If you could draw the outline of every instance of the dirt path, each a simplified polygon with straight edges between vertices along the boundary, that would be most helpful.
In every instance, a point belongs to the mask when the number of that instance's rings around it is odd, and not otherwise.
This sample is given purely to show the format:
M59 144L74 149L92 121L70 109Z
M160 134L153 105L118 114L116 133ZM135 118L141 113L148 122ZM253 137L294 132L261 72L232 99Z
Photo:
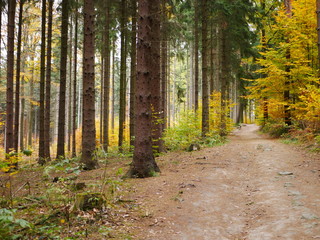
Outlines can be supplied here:
M144 180L132 180L137 187L134 198L143 205L145 217L137 223L136 231L137 239L146 239L221 240L227 239L238 240L242 239L255 240L274 240L278 239L293 240L303 240L320 239L320 160L309 156L291 146L283 144L276 140L267 139L257 134L257 127L253 125L248 125L239 130L237 130L226 145L196 152L179 154L173 153L163 158L170 158L171 165L166 164L162 168L163 172L161 176ZM160 166L164 159L160 159Z

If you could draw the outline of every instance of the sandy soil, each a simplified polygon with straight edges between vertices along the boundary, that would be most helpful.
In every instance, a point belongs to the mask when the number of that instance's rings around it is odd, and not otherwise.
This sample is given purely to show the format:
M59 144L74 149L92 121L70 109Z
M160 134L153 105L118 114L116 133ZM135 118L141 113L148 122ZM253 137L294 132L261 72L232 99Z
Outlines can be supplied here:
M159 164L162 170L161 176L147 179L135 179L129 180L134 188L134 194L132 198L144 208L143 217L134 223L132 227L132 233L138 237L134 239L160 240L164 239L203 240L223 240L227 239L238 240L242 239L255 240L303 240L320 239L320 159L293 147L265 137L258 134L256 125L246 125L240 130L236 130L230 138L230 142L223 146L187 153L171 153L159 159Z

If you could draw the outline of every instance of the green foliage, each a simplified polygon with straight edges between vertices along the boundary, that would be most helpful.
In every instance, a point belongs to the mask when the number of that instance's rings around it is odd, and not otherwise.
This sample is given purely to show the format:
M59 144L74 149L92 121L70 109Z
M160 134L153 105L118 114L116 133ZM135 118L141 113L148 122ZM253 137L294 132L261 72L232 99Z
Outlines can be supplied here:
M272 123L268 122L270 123L264 124L266 125L262 127L261 130L264 133L268 133L270 136L278 138L289 132L290 128L289 126L284 124L278 123Z
M180 114L180 119L177 124L173 127L166 129L164 136L164 141L167 148L171 150L180 150L185 149L192 143L200 143L201 139L201 125L200 118L194 112L190 111L186 111L186 112Z
M15 209L9 209L4 208L0 209L0 238L4 240L15 239L21 239L23 235L18 233L18 230L23 229L27 229L31 228L31 224L27 221L26 220L17 218L14 216L17 210Z
M164 140L166 148L170 150L187 150L190 144L198 144L204 146L210 147L222 144L225 140L224 138L220 137L216 128L212 129L210 133L208 134L206 138L202 138L201 127L201 120L200 113L195 113L192 111L185 111L187 112L181 113L180 118L177 124L173 127L166 129L164 136Z

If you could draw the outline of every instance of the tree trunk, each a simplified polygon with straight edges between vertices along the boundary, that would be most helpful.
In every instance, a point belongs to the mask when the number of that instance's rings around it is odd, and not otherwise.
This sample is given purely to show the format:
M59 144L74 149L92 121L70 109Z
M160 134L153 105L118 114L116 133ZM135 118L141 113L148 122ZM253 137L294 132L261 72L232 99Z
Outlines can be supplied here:
M14 70L14 40L15 20L16 0L8 0L8 19L7 42L7 79L6 102L6 144L5 148L6 154L13 150L14 146L13 138L13 134L14 128L13 130L14 111L13 113L14 105L14 92L13 88L14 88L13 84Z
M115 123L115 64L116 66L115 62L116 42L116 38L114 37L112 45L112 79L112 107L111 122L111 126L112 132L114 135Z
M195 64L194 83L195 87L194 88L194 110L197 111L199 107L199 25L198 21L199 15L199 1L195 1L195 7L194 26L194 36L195 34L194 41L194 58Z
M103 147L104 151L108 152L109 140L109 115L110 87L110 8L111 8L109 0L107 0L105 4L106 4L105 12L106 12L105 20L104 39L105 37L104 50L104 78L103 83L104 81L104 85L103 92L104 90L103 99L103 120L104 118L103 125Z
M126 99L126 42L125 44L126 36L126 4L126 0L121 0L121 18L120 22L121 34L121 56L120 77L120 99L119 120L119 132L118 141L119 151L122 152L123 150L124 133L125 125L125 121Z
M66 88L67 70L67 66L68 44L68 19L69 11L68 0L62 0L62 14L61 37L61 48L60 71L60 83L59 102L59 106L58 127L58 131L57 154L57 158L64 158L65 154L65 129L66 107Z
M73 71L72 66L73 61L72 60L72 47L73 29L74 28L70 27L69 34L69 74L68 91L68 115L67 120L68 118L67 145L67 149L69 156L71 152L71 147L72 129L72 89L73 83L72 85L73 80L72 75ZM72 23L72 15L70 18L70 22Z
M73 62L74 60L74 67L73 65L74 70L73 91L73 104L72 123L73 121L72 127L73 125L72 132L72 157L75 157L76 155L76 131L77 127L76 123L77 113L77 62L78 38L78 0L76 2L75 25L74 40L74 57Z
M151 96L152 80L152 72L154 68L151 54L153 45L151 43L153 37L150 28L152 25L153 18L151 5L158 4L153 1L143 0L138 0L138 14L139 12L138 24L137 62L137 85L138 87L135 96L135 122L136 126L135 139L135 145L133 161L127 176L144 177L152 176L154 172L159 172L160 170L157 165L154 158L152 146L152 133L151 135L152 123Z
M135 129L134 118L134 102L136 87L135 82L136 84L136 39L137 29L136 31L137 23L137 0L131 0L132 8L132 20L131 41L131 67L130 88L130 147L134 146L134 133Z
M31 78L29 82L30 84L29 90L30 89L29 95L30 99L29 104L30 108L29 113L29 121L28 142L28 147L31 148L32 148L33 144L34 123L35 117L34 98L34 81L35 63L35 54L32 54L31 62L33 63L32 69L31 72Z
M161 37L161 109L162 131L164 131L167 125L167 57L168 59L167 52L167 35L166 30L167 32L166 13L166 0L162 0L162 16Z
M283 95L285 104L284 107L284 122L289 126L292 124L291 119L291 113L289 101L290 101L290 91L289 89L291 84L290 83L290 74L291 68L290 70L290 65L287 65L285 68L286 73L287 71L287 78L285 82L285 89ZM287 17L290 18L292 17L292 9L291 0L285 0L284 3L286 11ZM289 62L291 58L290 48L288 46L288 48L286 52L286 56L287 62ZM286 38L286 42L288 43L291 41L290 40L287 36Z
M46 79L46 83L45 104L45 114L44 121L45 119L44 127L45 125L44 140L44 157L48 160L50 160L50 126L51 104L51 73L52 45L52 28L53 14L52 16L53 10L53 6L54 0L49 0L48 11L48 25L47 46L47 58Z
M202 136L204 137L208 134L209 130L209 101L208 70L208 39L207 12L207 6L208 8L207 0L202 0Z
M21 107L20 122L21 120L20 129L20 141L19 139L20 147L20 151L23 151L25 149L24 145L25 133L24 135L25 123L25 104L24 87L25 82L24 80L24 76L22 76L21 85Z
M222 51L221 60L222 75L221 78L221 106L220 127L220 133L219 131L220 136L226 136L227 132L227 127L226 123L227 119L226 104L228 96L228 81L227 79L229 74L228 69L229 62L228 61L228 56L229 52L227 52L226 34L226 30L224 29L222 30L221 43L221 53Z
M20 87L21 67L21 55L22 35L22 26L23 8L24 0L20 0L19 7L19 13L18 34L17 49L16 70L16 81L15 100L15 104L14 125L14 150L17 152L19 149L19 134L20 134L19 130L20 102Z
M45 112L45 59L46 41L45 43L46 37L46 0L42 0L42 10L41 31L41 47L40 68L40 100L39 119L38 117L39 125L39 154L38 163L40 164L44 164L46 160L45 158L44 151L45 136L44 134L45 128L44 124Z
M160 76L160 0L155 0L151 6L152 16L153 14L153 19L150 26L151 30L152 37L151 42L152 46L151 47L151 52L152 58L151 60L153 64L153 68L151 72L151 102L153 122L152 127L152 131L153 145L154 151L159 153L163 151L163 141L161 141L162 134L161 121L161 93L160 89L161 85Z
M95 117L95 50L95 41L94 27L95 21L94 0L84 0L84 31L83 54L83 105L82 144L82 155L81 162L84 166L84 170L89 170L94 169L98 167L98 162L94 154L96 146L95 142L96 140Z

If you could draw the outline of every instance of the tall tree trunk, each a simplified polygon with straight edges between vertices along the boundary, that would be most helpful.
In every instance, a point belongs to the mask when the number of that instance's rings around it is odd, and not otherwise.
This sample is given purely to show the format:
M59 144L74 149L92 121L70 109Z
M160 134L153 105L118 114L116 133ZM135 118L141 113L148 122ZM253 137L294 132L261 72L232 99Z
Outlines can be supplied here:
M119 132L118 141L119 151L122 152L123 150L124 133L125 125L126 99L126 41L125 43L126 37L126 16L127 18L126 11L126 0L121 0L121 17L120 21L121 35L121 51L120 82L120 99L119 120Z
M136 31L137 23L137 0L131 0L132 10L132 19L131 40L131 67L130 88L130 146L134 146L134 139L135 133L134 135L135 130L134 117L134 103L136 87L135 82L136 84L136 39L137 29Z
M226 136L227 132L227 124L226 126L227 119L226 104L228 96L228 79L227 79L229 75L228 68L229 67L228 56L229 52L227 52L226 31L226 29L222 29L221 42L221 66L222 70L221 83L221 106L220 127L220 133L219 131L220 136ZM222 24L225 25L223 22L222 20Z
M135 121L136 125L135 140L135 146L133 160L131 167L128 173L129 176L144 177L152 176L154 172L159 172L160 170L157 165L154 158L152 144L152 135L151 131L152 127L151 93L152 83L152 72L154 68L150 51L153 52L151 48L155 46L151 44L153 37L150 29L153 20L152 7L151 5L156 4L155 1L139 0L138 3L138 12L139 16L138 21L138 32L137 55L137 85L138 87L135 96Z
M20 141L19 139L20 147L20 151L23 151L25 149L24 145L25 133L24 135L25 123L25 98L24 93L25 95L24 85L25 83L24 76L22 76L21 85L21 113L20 122L21 120L20 129Z
M95 142L96 140L95 117L95 61L95 40L94 27L95 21L94 0L84 0L84 31L83 54L83 106L82 143L82 155L81 162L86 170L90 170L98 167L98 162L94 154L96 146Z
M107 0L105 4L106 4L105 12L106 12L105 20L104 39L105 37L104 50L104 85L103 92L104 90L103 103L104 108L103 117L104 121L103 122L103 148L106 152L108 151L109 139L109 115L110 87L110 8L111 8L109 0Z
M284 107L284 121L289 127L292 123L291 120L291 113L289 101L290 101L290 91L289 89L291 84L290 83L290 74L291 68L290 70L290 65L287 65L285 68L286 73L287 71L287 78L285 82L285 89L283 95L285 104ZM292 9L291 0L285 0L284 3L286 11L287 17L290 18L292 17ZM289 62L291 58L291 52L289 46L286 52L286 56L287 62ZM286 42L288 43L291 41L290 40L287 36L286 38Z
M41 31L41 46L40 67L40 105L38 123L39 121L39 154L38 163L40 164L44 164L46 160L45 158L44 149L45 135L44 137L45 128L44 124L45 112L45 59L46 41L45 43L46 37L46 0L42 0L42 10Z
M13 130L14 111L13 113L14 102L13 98L14 94L14 89L13 91L14 85L13 81L14 73L14 40L15 20L16 0L8 0L8 19L7 42L7 79L6 102L6 143L5 150L7 154L12 150L14 146L13 138L13 134L14 128Z
M35 117L34 98L34 82L35 64L35 55L33 52L31 60L32 63L31 78L29 82L30 84L29 90L30 89L29 95L30 99L29 104L30 108L29 113L29 125L28 130L29 128L28 137L28 147L31 148L32 148L33 144L34 123Z
M167 125L167 57L168 59L167 52L167 36L166 9L166 0L162 0L162 13L161 38L161 108L162 130L164 131Z
M151 102L153 122L152 127L152 133L154 152L163 152L163 143L161 140L162 135L161 120L161 93L160 89L161 85L160 76L160 0L155 0L151 6L151 9L153 17L150 28L151 28L151 38L152 36L151 44L152 44L150 53L152 56L151 62L152 60L153 68L151 74Z
M67 65L68 43L68 17L69 13L68 6L68 0L62 0L62 14L61 37L61 48L60 71L60 83L59 102L59 106L58 127L58 131L57 154L57 158L65 156L65 132L66 98L66 89L67 69Z
M195 64L194 83L195 87L194 88L194 110L197 111L199 107L199 20L198 22L199 14L199 1L196 1L194 2L195 6L194 26L194 58Z
M116 39L114 36L112 46L113 51L112 49L112 107L111 122L111 126L112 132L114 135L115 123L115 64L116 66L115 61L116 43Z
M207 19L208 13L207 9L208 7L207 0L202 0L202 32L202 136L204 137L208 134L209 130L209 100L208 75L208 32Z
M46 79L46 83L45 104L45 114L44 121L45 119L44 127L45 125L44 140L44 157L48 160L50 160L50 125L51 103L51 69L52 47L52 32L53 10L53 6L54 0L49 0L48 11L48 25L47 46L47 58Z
M19 13L18 34L17 50L16 69L16 81L15 100L15 104L14 125L14 149L17 153L18 149L19 141L19 134L21 134L19 131L19 126L20 106L20 87L21 67L21 55L22 35L22 26L23 10L24 0L20 0L19 7Z
M68 91L68 116L67 120L68 118L67 145L67 150L69 154L71 153L71 149L72 127L72 92L73 80L72 75L73 71L72 64L73 63L72 58L72 46L73 40L72 42L73 36L73 29L74 28L70 27L69 34L69 74ZM70 16L70 21L72 24L72 16Z
M77 62L78 38L78 0L76 2L75 25L74 40L74 60L73 58L74 64L73 68L74 72L73 89L73 104L72 123L73 121L72 127L73 125L72 134L72 157L75 157L76 155L76 131L77 127L76 123L77 113Z

